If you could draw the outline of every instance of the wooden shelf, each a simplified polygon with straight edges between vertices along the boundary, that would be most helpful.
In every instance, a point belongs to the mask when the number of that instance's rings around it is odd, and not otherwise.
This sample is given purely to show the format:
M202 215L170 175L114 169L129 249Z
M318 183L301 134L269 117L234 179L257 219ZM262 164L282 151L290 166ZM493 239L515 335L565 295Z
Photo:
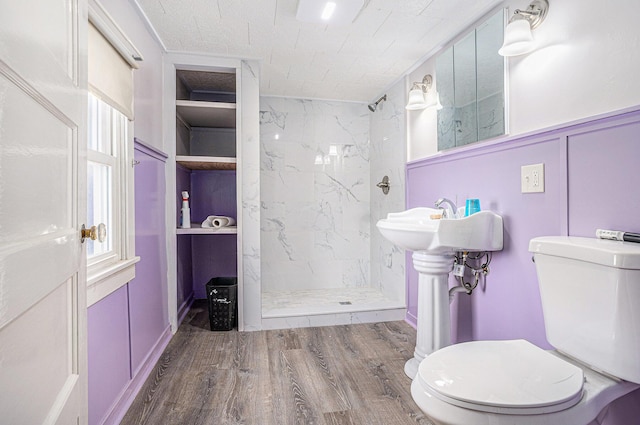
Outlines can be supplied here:
M186 229L182 228L178 228L176 233L179 235L184 234L237 234L237 226L233 226L213 228L202 228L200 223L191 223L191 228Z
M228 128L236 128L236 103L212 102L184 100L176 100L176 110L178 115L189 125L193 127Z
M189 156L184 156L180 155L176 157L176 163L177 163L191 170L236 170L236 158L226 157Z

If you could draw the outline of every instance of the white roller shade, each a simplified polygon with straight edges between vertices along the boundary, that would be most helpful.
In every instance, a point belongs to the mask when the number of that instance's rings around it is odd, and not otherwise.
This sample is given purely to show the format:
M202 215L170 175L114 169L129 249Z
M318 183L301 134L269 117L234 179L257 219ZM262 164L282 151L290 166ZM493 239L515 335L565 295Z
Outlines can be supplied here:
M117 109L133 121L133 70L113 46L93 25L89 22L88 41L88 77L90 90L113 107Z

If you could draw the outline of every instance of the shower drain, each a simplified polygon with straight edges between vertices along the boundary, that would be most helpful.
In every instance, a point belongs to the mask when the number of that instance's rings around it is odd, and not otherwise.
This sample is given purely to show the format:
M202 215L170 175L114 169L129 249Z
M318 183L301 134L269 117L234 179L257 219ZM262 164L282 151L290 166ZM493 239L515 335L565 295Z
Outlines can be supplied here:
M353 304L349 301L339 301L339 304L342 305L351 305Z

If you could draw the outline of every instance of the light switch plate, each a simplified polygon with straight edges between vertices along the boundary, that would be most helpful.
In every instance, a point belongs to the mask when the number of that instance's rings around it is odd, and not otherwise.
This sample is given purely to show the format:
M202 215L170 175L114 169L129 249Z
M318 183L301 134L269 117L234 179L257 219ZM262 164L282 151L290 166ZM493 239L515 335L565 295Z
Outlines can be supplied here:
M537 164L527 165L521 167L521 193L535 193L544 192L544 163Z

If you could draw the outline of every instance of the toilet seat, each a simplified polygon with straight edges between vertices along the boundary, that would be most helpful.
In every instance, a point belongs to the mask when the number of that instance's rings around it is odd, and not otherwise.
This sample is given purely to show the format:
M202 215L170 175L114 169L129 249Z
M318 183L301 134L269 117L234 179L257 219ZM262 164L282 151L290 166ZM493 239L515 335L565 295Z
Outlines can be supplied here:
M421 363L416 378L424 389L433 396L443 401L466 409L503 414L526 415L557 412L573 406L581 400L583 392L584 375L583 370L524 340L512 340L510 341L476 341L448 346L429 355Z

